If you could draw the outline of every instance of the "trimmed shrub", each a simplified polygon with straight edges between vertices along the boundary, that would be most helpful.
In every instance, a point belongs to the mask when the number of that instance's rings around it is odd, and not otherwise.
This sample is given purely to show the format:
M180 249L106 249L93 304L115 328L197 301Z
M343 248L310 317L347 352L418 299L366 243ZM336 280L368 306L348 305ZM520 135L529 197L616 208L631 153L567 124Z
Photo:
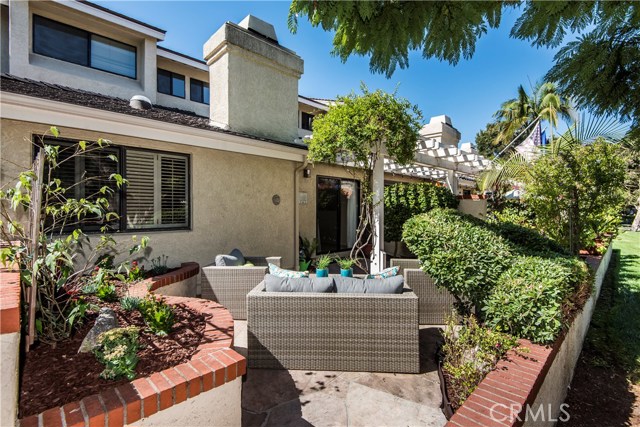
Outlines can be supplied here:
M458 200L447 188L430 183L399 183L385 187L384 193L385 215L385 241L400 241L402 237L402 231L404 223L412 217L429 211L437 207L444 208L456 208L458 205Z
M563 328L568 312L573 308L571 299L579 291L581 286L588 283L589 273L586 265L578 259L558 256L554 258L547 258L532 256L519 256L513 261L513 265L500 276L497 284L487 299L483 308L486 325L499 331L526 338L537 343L548 343L553 341Z
M546 237L541 234L536 230L508 222L500 222L496 223L487 224L492 230L515 246L518 251L530 254L534 254L544 252L552 252L564 255L568 255L568 253L563 247L553 240Z
M409 248L420 260L422 269L434 279L435 283L446 288L460 300L467 300L479 308L497 282L502 273L508 268L514 255L511 245L504 239L488 228L483 221L450 209L435 209L428 213L413 217L404 224L403 239Z

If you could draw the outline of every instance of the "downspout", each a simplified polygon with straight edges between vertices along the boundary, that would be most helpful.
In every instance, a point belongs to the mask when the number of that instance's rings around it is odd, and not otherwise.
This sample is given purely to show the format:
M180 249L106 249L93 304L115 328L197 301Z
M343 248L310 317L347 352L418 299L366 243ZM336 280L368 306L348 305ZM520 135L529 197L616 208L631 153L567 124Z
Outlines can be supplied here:
M294 268L296 271L299 267L299 253L300 249L299 244L299 204L298 200L299 188L299 176L300 172L308 166L308 159L305 154L304 160L301 166L297 167L294 171L294 237L294 257L293 255L294 263Z

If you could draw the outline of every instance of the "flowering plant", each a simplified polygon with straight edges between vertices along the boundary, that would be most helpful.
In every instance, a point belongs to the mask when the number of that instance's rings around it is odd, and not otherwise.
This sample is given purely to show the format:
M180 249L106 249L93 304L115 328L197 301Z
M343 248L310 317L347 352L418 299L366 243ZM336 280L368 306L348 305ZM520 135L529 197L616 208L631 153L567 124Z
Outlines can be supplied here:
M144 278L145 271L144 267L139 266L138 262L136 261L132 261L128 273L128 282L132 282L140 280Z

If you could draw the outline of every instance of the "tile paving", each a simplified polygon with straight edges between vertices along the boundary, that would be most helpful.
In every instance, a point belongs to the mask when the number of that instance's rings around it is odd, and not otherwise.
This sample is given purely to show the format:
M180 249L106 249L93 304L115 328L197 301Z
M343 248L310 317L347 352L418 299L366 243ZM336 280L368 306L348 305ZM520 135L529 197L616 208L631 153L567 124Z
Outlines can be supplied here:
M437 342L440 338L439 329L435 327L425 326L420 329L421 374L398 374L384 373L249 369L242 389L242 427L291 426L434 426L442 426L447 423L440 409L441 397L439 381L434 356ZM235 321L235 348L240 353L246 355L246 321Z

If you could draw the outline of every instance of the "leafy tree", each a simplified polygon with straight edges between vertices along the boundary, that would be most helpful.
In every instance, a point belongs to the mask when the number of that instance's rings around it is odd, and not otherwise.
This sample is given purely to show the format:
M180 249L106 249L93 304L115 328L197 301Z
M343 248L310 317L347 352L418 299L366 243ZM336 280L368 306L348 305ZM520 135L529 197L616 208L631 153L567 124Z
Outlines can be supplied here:
M526 185L525 200L534 212L537 228L575 253L581 248L595 249L597 241L609 233L615 233L620 222L620 215L625 199L623 186L627 164L619 153L619 147L600 139L593 143L559 151L558 155L545 155L534 163L529 180Z
M480 154L489 159L492 159L504 149L508 143L503 142L498 139L500 132L500 127L496 122L491 122L486 125L485 129L478 132L475 137L475 142L476 148Z
M313 137L310 141L308 158L313 162L340 163L350 169L355 177L361 180L361 205L359 223L356 233L356 241L351 252L351 258L358 258L364 254L363 248L377 238L373 225L374 196L373 191L373 171L378 161L382 161L383 152L401 164L409 163L413 158L422 118L420 111L406 100L379 90L371 92L362 84L362 95L353 94L338 97L336 103L330 107L328 112L316 118L313 124Z
M81 319L88 307L80 295L84 277L103 261L118 253L118 245L111 235L106 234L110 221L118 219L117 214L110 211L108 196L127 182L118 174L101 177L83 177L66 188L56 174L57 169L64 161L74 162L77 157L95 154L111 143L106 140L100 139L92 143L81 141L71 146L62 146L47 142L37 146L39 152L32 168L19 174L14 186L0 189L0 239L12 244L0 250L0 264L15 264L21 269L22 305L25 310L27 345L32 344L36 337L42 342L54 345L70 335L76 323ZM71 197L77 185L86 185L90 180L109 183L99 187L96 192L79 199ZM81 227L86 220L103 225L97 243L92 245L88 236L83 233ZM134 236L134 243L129 251L130 255L138 252L147 246L148 238L142 237L140 244ZM58 128L52 127L48 132L56 138L59 134ZM109 156L110 161L117 162L117 158Z
M313 26L320 26L327 31L335 31L333 42L333 54L345 61L351 55L370 56L370 70L391 76L397 67L407 68L409 64L409 51L421 49L424 59L435 58L456 65L461 58L469 59L473 56L477 40L491 28L497 28L500 24L503 9L522 6L522 12L511 31L512 37L530 41L535 47L560 47L568 32L587 32L583 36L563 47L555 57L556 63L546 78L550 81L558 81L560 90L574 96L579 105L592 107L602 113L618 113L623 118L630 118L639 133L640 95L640 45L638 41L640 28L640 3L632 1L565 1L543 2L538 1L416 2L378 1L364 2L350 1L334 2L310 0L292 0L289 14L289 28L296 32L298 16L306 17Z

